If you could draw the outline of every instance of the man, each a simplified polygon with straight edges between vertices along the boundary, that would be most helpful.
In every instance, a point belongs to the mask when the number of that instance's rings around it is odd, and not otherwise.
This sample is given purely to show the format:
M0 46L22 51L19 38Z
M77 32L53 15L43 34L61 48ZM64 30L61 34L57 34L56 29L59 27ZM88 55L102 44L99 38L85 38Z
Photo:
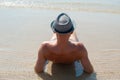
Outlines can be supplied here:
M50 41L46 41L41 44L40 47L38 54L38 58L35 66L35 72L38 73L42 72L44 70L45 62L48 60L52 61L54 63L60 63L65 64L67 65L79 60L81 63L83 67L85 72L90 73L94 72L93 71L93 68L89 60L87 51L83 44L79 42L74 30L74 26L70 18L67 14L63 13L62 13L57 17L58 18L51 23L51 27L54 33L52 39Z

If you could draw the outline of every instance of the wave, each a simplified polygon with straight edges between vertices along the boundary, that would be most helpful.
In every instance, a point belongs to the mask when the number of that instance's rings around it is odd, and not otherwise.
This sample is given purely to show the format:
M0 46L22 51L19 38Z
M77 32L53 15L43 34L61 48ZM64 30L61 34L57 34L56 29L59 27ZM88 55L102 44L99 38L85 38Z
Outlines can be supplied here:
M11 0L13 1L9 0L11 1L5 0L7 1L3 0L5 1L0 1L0 7L6 7L21 8L31 8L46 9L58 10L62 10L77 11L81 11L94 12L98 12L113 13L120 14L120 6L118 5L107 4L97 3L93 3L77 2L51 2L53 1L46 2L39 0Z

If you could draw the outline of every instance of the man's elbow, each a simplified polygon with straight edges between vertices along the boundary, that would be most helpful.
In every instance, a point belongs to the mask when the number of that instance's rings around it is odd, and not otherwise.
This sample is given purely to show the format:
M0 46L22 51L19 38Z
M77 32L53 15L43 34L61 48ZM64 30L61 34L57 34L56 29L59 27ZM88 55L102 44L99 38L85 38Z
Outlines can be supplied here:
M35 67L34 66L34 70L37 74L43 72L43 70L39 68Z
M90 69L85 71L86 72L89 74L91 74L95 71L93 69Z
M88 74L91 74L95 71L92 70L87 71Z

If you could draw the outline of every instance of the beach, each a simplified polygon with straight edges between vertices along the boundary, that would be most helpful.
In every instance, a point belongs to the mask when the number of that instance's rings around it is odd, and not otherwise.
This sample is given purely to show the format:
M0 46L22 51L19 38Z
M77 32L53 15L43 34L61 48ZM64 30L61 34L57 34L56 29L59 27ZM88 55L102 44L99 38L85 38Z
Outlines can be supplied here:
M94 68L95 72L95 73L88 76L81 77L81 79L79 80L119 80L120 78L120 30L120 16L119 9L114 8L116 9L109 10L107 11L102 9L99 10L90 8L90 9L83 8L77 9L70 3L73 7L71 8L70 9L68 5L66 9L61 8L58 4L56 8L52 6L50 8L46 6L44 7L38 6L40 7L21 7L20 5L16 7L15 8L13 4L9 6L4 6L0 7L0 80L47 80L37 75L34 71L34 67L37 57L37 53L40 45L43 41L50 40L51 37L53 32L52 31L50 27L51 22L62 12L69 14L69 15L74 21L76 25L75 30L79 39L79 41L83 43L87 49L90 60ZM68 3L63 5L65 6L69 4ZM49 78L46 79L49 80Z

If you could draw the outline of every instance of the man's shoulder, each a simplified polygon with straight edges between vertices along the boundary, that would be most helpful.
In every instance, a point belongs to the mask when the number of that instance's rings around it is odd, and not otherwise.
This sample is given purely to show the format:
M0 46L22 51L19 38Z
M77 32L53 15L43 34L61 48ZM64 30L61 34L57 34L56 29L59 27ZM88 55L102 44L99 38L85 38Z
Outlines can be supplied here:
M45 41L41 43L38 51L44 53L46 53L48 49L49 42L47 41Z
M79 43L78 41L77 46L82 47L84 47L84 44L80 42Z
M40 44L40 48L45 49L46 49L52 45L53 44L49 41L45 41Z
M40 47L45 48L51 43L49 41L45 41L41 43L40 46Z
M81 42L71 42L78 47L83 47L85 45Z
M76 45L78 50L81 51L85 51L86 49L83 43L79 42L76 42L75 45Z
M77 46L78 44L78 48L80 52L81 55L82 53L82 57L84 55L87 55L87 50L83 43L78 43Z
M72 42L72 44L76 47L77 51L84 51L85 49L85 47L83 43L81 42Z

